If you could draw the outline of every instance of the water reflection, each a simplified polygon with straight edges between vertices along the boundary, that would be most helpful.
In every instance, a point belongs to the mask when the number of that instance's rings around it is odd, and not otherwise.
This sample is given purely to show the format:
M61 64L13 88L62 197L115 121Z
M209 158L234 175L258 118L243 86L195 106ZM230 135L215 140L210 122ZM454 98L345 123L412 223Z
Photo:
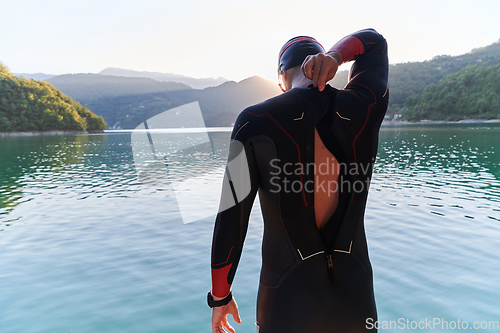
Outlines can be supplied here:
M134 165L129 133L108 135L0 138L0 229L4 229L0 239L0 303L5 305L0 327L11 332L51 332L60 329L87 332L200 332L209 330L210 315L203 298L210 283L209 260L213 220L183 226L174 196L168 190L140 184ZM497 320L499 313L495 305L500 295L498 264L500 258L499 149L500 129L474 128L468 125L425 128L405 127L383 129L380 134L380 146L366 213L367 238L374 270L375 291L380 320L443 318L447 320ZM235 283L243 322L237 332L254 332L255 299L261 255L262 220L255 207ZM219 153L210 155L187 151L176 157L179 176L191 177L214 165L224 165L230 135L226 133L210 133L211 141L218 140ZM205 209L205 201L192 203L192 210ZM194 160L199 168L189 168Z
M60 195L76 195L78 188L93 186L85 180L93 179L105 166L102 161L108 141L108 135L69 135L67 136L10 137L0 138L0 153L2 157L0 161L0 216L8 220L5 215L13 211L16 206L23 202L29 201L40 194L40 190L49 190ZM123 165L117 159L116 165Z
M476 198L487 199L494 204L499 202L500 186L500 154L497 143L500 138L500 130L493 129L442 126L427 128L385 128L380 134L380 146L375 170L376 180L382 188L388 186L397 190L408 189L415 191L422 189L432 189L433 193L453 194L454 197L467 197L470 201Z
M445 214L431 201L439 201L443 193L456 200L441 205L458 209L463 206L462 200L486 199L490 209L498 209L500 189L500 153L496 144L500 139L500 129L485 127L473 128L469 125L456 126L436 126L424 128L412 127L383 128L380 134L380 146L372 186L375 191L400 191L401 196L421 191L427 195L418 196L416 201L409 200L406 205L419 205L427 201L432 213ZM47 199L59 196L71 197L81 200L91 197L127 197L145 194L135 170L129 134L109 134L103 135L52 136L30 137L0 137L0 217L9 224L7 216L19 204L32 199L43 192ZM174 152L161 162L168 164L170 181L195 177L206 170L225 166L230 133L208 133L211 141L202 152L196 146ZM150 189L148 193L166 192L168 197L168 189L156 186ZM491 210L489 216L493 219L498 219L498 212Z
M107 197L114 198L128 198L151 197L160 194L164 197L173 197L172 188L163 186L155 179L154 186L148 188L139 181L134 163L129 132L120 134L25 137L8 137L0 138L0 153L2 157L0 161L0 220L6 227L21 217L9 216L19 204L36 198L42 202L52 200L72 198L78 200ZM172 180L190 178L204 172L208 168L223 167L227 159L230 133L224 132L208 133L211 142L206 144L208 148L200 152L196 146L172 153L164 163L169 164L170 174L165 184Z

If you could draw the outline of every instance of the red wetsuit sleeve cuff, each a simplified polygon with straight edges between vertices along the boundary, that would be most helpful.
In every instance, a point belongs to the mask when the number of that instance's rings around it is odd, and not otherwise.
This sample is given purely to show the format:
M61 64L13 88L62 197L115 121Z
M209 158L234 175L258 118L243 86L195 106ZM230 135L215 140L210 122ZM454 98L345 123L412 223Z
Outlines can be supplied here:
M355 56L366 53L362 42L356 37L351 35L343 38L332 47L329 51L336 51L342 54L344 59L344 63L348 62L354 59Z
M212 295L218 297L224 297L228 295L230 291L231 286L227 283L227 279L229 271L232 265L232 264L217 269L211 268L212 278Z

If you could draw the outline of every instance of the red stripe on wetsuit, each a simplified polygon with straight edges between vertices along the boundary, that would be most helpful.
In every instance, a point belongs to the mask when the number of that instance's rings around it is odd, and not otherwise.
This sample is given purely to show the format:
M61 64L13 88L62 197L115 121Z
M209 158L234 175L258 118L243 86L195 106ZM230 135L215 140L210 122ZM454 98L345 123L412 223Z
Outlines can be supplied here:
M348 62L354 59L355 56L360 55L365 53L365 49L363 43L360 39L353 35L347 36L342 39L333 46L329 51L336 51L342 54L344 59L344 63Z
M212 281L212 295L218 297L224 297L228 295L230 291L230 286L227 281L227 277L232 266L232 264L217 269L213 268L211 269Z

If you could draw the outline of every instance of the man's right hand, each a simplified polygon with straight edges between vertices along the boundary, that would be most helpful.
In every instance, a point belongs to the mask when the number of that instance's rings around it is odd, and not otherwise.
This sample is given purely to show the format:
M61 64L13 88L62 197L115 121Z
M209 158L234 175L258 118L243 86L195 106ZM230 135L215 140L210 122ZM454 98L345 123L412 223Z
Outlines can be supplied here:
M327 53L319 53L314 55L310 55L306 57L302 64L301 68L305 77L312 80L314 87L318 87L319 91L323 91L327 82L331 80L335 76L339 66L343 63L343 57L341 53L335 51L331 51Z
M224 333L226 332L223 328L232 333L236 333L234 329L229 323L227 319L227 315L231 314L235 322L241 323L237 304L234 298L226 305L218 307L214 307L212 310L212 333Z

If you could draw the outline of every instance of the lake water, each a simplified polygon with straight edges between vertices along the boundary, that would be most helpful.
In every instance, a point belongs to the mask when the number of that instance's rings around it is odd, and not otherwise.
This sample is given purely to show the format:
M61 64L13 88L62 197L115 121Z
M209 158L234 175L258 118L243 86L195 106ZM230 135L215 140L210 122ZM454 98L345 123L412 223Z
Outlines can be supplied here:
M194 223L183 224L175 193L166 186L148 186L139 181L134 163L130 133L109 133L102 135L79 135L0 138L0 332L210 332L210 311L206 304L206 294L210 287L210 251L214 212L206 211L210 198L195 200L188 209L206 214L207 218ZM500 331L486 326L489 321L500 321L500 124L462 124L382 128L380 146L366 213L366 231L374 274L375 292L380 322L403 322L410 327L379 330L389 332L416 331L414 324L436 320L447 321L449 330L443 323L420 330L434 332L451 331L454 324L482 327L484 332ZM234 325L238 333L255 332L255 307L260 265L260 243L263 229L258 200L253 211L243 253L233 286L243 323ZM222 163L229 132L209 133L219 152L216 163ZM169 165L182 175L204 172L184 163Z

